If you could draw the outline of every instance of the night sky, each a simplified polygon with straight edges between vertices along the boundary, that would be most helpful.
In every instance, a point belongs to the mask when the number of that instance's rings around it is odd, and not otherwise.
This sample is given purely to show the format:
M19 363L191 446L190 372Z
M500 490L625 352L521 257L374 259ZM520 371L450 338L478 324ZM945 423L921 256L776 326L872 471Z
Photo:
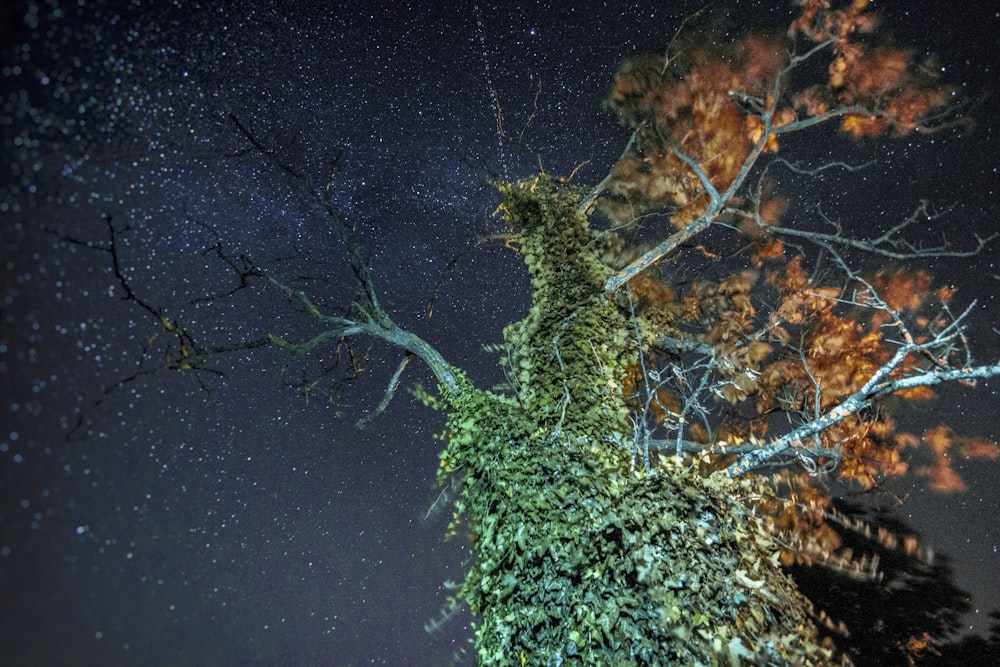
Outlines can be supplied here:
M112 269L109 223L123 272L138 301L161 310L206 348L256 339L269 332L300 338L309 333L304 314L264 279L240 288L240 274L218 255L244 258L329 306L349 303L351 277L336 226L277 163L289 164L320 188L333 171L332 197L367 249L375 282L397 323L422 335L484 387L503 381L495 356L482 349L526 311L528 280L514 253L477 240L498 224L489 216L499 202L489 177L571 172L585 185L599 182L624 147L628 135L600 105L616 66L628 54L663 51L684 18L703 2L427 3L382 2L103 3L11 2L2 12L0 239L3 264L0 339L0 650L6 664L444 664L470 637L469 617L461 614L432 635L423 626L438 616L470 553L462 537L444 540L449 514L433 511L441 418L402 389L385 412L361 432L352 425L376 407L401 353L362 341L354 350L365 373L345 384L350 358L334 349L293 362L272 348L217 356L201 371L150 372L177 339L127 293ZM906 214L921 198L954 210L936 227L919 229L932 244L944 233L957 245L999 228L1000 135L995 88L1000 14L987 2L880 2L896 41L933 54L976 121L975 127L893 141L850 142L824 130L787 142L788 155L815 165L831 159L874 163L865 173L830 177L783 193L802 210L816 200L862 232ZM955 461L969 490L942 496L915 475L890 482L892 493L906 499L896 514L953 561L958 586L975 594L967 624L984 633L1000 597L1000 461ZM999 346L1000 242L977 258L920 264L957 291L957 304L979 299L969 324L979 362L996 362ZM943 390L935 402L901 410L899 428L914 432L945 422L963 435L1000 439L995 381ZM789 24L790 2L733 2L726 35ZM403 376L404 389L432 380L415 362ZM252 149L235 122L251 131L268 153Z

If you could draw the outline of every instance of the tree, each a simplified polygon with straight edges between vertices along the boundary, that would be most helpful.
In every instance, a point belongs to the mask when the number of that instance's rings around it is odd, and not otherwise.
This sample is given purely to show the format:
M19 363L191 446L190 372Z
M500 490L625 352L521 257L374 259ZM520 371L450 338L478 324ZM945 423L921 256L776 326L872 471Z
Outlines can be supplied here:
M953 121L947 89L899 49L868 44L861 36L875 25L863 1L838 10L810 0L785 39L750 37L722 50L680 37L666 55L627 60L618 73L607 105L634 131L618 165L589 192L545 173L499 185L505 228L495 233L517 251L532 275L532 307L526 318L507 327L500 353L510 386L492 391L478 387L425 341L398 326L381 303L362 251L329 195L285 161L277 164L325 208L344 236L359 291L348 307L334 311L278 273L219 252L242 281L264 278L306 315L313 334L204 346L180 323L140 298L119 268L114 220L108 219L108 250L125 295L155 318L174 353L159 367L204 373L218 354L268 344L299 355L347 345L358 336L372 337L406 350L385 397L391 399L406 361L417 356L435 373L439 391L420 395L447 413L441 480L460 480L455 516L472 534L477 556L458 593L481 619L476 638L479 662L505 664L830 663L840 658L821 638L813 609L781 566L815 560L862 579L878 576L874 562L841 554L829 523L837 520L813 479L831 474L866 488L904 469L898 452L913 440L895 433L889 412L894 402L927 398L929 388L944 381L972 381L1000 374L1000 365L974 365L964 329L967 310L952 312L948 290L931 290L928 274L899 267L869 275L851 268L848 251L863 250L900 261L979 251L987 238L965 251L915 245L904 238L908 226L935 214L928 204L876 236L850 239L831 218L829 231L781 227L773 182L782 170L804 175L819 173L777 157L787 136L833 124L857 138L932 130ZM952 446L995 455L989 443L964 442L946 432L927 437L940 456L929 474L944 487L955 485L946 454ZM734 273L702 239L725 229L731 257L751 260ZM248 149L273 157L253 131L234 118ZM817 80L792 89L792 71ZM900 548L919 556L919 547L905 541ZM780 468L776 483L759 473ZM657 229L661 210L672 227ZM701 262L695 282L683 277Z

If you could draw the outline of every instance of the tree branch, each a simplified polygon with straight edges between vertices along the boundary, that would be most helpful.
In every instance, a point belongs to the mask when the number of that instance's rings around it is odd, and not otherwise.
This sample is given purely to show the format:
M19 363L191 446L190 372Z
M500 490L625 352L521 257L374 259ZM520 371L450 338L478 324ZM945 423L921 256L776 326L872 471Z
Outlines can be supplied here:
M898 391L918 387L930 387L944 382L983 379L994 377L1000 375L1000 363L996 364L943 371L934 370L918 375L884 382L866 383L865 387L849 397L819 418L803 425L764 447L756 448L743 454L740 458L726 469L726 473L731 477L741 476L756 468L760 467L811 435L818 433L842 421L847 417L872 406L876 398Z
M902 235L909 227L921 221L934 222L950 212L950 207L942 211L934 211L929 200L921 200L915 209L905 218L878 236L861 239L844 236L839 222L831 218L820 210L819 214L826 223L834 229L834 233L810 231L769 224L760 215L761 196L763 181L773 164L778 164L798 174L814 175L831 168L842 168L853 172L868 165L853 166L842 163L832 163L809 169L791 163L779 157L767 166L758 182L753 198L753 210L730 208L728 212L750 219L765 233L806 239L818 244L830 244L858 249L873 254L898 260L937 257L965 257L976 256L990 243L1000 237L1000 232L984 237L975 234L976 246L965 250L954 250L946 238L939 245L926 247L908 240Z
M827 247L852 279L860 281L866 288L865 303L856 299L845 302L855 305L874 307L889 314L893 322L889 325L898 329L903 338L892 357L878 368L859 389L831 409L765 446L745 453L725 471L732 477L740 476L767 463L793 446L800 446L805 439L829 428L849 417L873 406L875 400L901 390L932 386L951 381L973 381L1000 375L1000 363L980 366L965 364L958 368L946 365L949 352L955 339L965 338L962 321L969 313L974 303L940 331L924 342L917 342L898 314L890 309L879 297L872 286L847 268L841 257ZM930 367L913 370L901 377L891 377L913 353L926 353L934 363ZM943 348L944 354L934 354Z
M283 290L290 297L299 300L314 318L327 328L309 340L299 343L290 342L274 334L268 334L268 340L278 346L297 354L305 353L328 342L359 335L365 335L385 341L415 355L425 362L448 393L456 395L460 387L457 376L453 368L434 347L419 337L398 327L378 305L376 300L373 308L361 308L360 317L355 319L323 313L315 302L302 291L293 289L270 277L271 282Z
M435 348L418 336L398 327L380 304L362 247L331 200L332 178L321 192L316 190L308 176L273 156L248 127L235 116L230 116L238 131L271 162L291 177L314 199L318 202L340 231L342 240L349 254L351 267L357 281L358 291L351 308L357 317L346 317L323 313L318 305L301 290L295 290L269 275L270 281L281 289L290 297L301 302L315 320L327 328L309 340L299 343L290 342L274 334L268 334L268 340L281 348L297 353L306 352L331 341L359 335L367 335L394 345L418 357L427 364L445 391L453 395L459 391L459 381L454 369ZM386 395L391 398L403 367L401 366L391 380ZM385 406L380 405L379 413Z
M691 238L701 233L711 225L742 186L767 145L773 130L772 121L780 96L783 75L800 61L793 59L789 65L777 72L770 96L770 103L760 117L763 123L763 131L725 191L720 193L702 168L694 159L680 151L676 146L669 147L695 174L706 189L709 199L708 209L694 221L675 233L614 275L607 279L605 286L606 292L612 292Z

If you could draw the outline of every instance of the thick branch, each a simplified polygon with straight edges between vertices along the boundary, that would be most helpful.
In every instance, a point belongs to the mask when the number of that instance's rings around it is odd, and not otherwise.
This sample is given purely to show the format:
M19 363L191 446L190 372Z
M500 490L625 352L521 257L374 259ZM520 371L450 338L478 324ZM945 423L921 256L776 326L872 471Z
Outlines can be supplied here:
M269 340L280 347L298 353L306 352L326 343L357 335L367 335L384 341L401 348L415 355L427 364L443 388L450 394L457 394L459 387L458 379L452 367L435 348L415 334L406 331L397 326L380 307L376 313L363 312L362 317L355 319L323 313L319 308L303 291L291 289L272 278L273 283L301 302L315 319L328 328L310 339L301 343L293 343L273 334L268 335Z
M273 334L268 335L269 340L280 347L299 353L308 351L328 342L359 335L368 335L399 347L416 356L426 363L446 392L456 394L459 389L459 382L453 368L434 347L419 337L398 327L381 306L361 246L354 237L353 230L345 222L331 199L332 183L328 183L322 192L316 189L307 175L274 157L252 131L235 116L230 116L238 131L257 149L280 169L290 176L314 199L320 204L339 230L350 258L351 266L359 289L351 308L358 316L353 318L326 314L302 290L295 290L270 277L274 284L302 303L314 318L327 328L312 338L302 343L293 343ZM391 396L399 379L400 368L391 380L387 395Z
M892 360L883 366L862 388L822 416L803 425L768 445L745 453L725 470L730 477L742 476L753 469L764 465L797 443L842 421L849 416L872 406L875 399L901 390L919 387L928 387L950 381L971 381L1000 376L1000 364L945 370L933 370L923 373L898 379L882 381L891 371L906 355L923 346L902 346Z
M693 172L705 188L709 199L707 211L695 220L669 237L613 276L607 279L605 286L606 291L612 292L688 240L701 233L711 225L742 186L768 143L773 132L772 119L780 97L783 75L800 61L794 59L791 64L777 73L770 97L770 104L760 117L763 123L763 132L743 162L735 176L724 192L720 193L697 161L680 151L677 146L670 147L674 152Z

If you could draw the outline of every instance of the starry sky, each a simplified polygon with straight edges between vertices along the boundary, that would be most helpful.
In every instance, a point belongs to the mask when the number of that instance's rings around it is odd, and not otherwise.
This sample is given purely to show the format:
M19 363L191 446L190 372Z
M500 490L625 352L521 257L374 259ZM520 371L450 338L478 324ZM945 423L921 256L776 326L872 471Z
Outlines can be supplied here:
M527 309L527 276L512 252L477 241L497 224L489 217L498 202L489 177L571 172L583 183L599 182L623 148L628 135L600 105L617 64L628 55L662 50L698 2L451 3L447 2L48 2L6 2L1 22L0 120L5 158L0 193L2 295L0 341L0 647L17 664L441 664L467 644L470 620L462 613L429 635L423 626L438 616L470 555L462 538L444 539L449 514L437 511L434 481L442 420L404 391L363 431L352 425L374 409L401 356L395 349L357 345L361 376L344 382L352 364L345 349L293 361L268 348L217 356L200 371L151 372L177 339L142 304L155 306L204 346L236 345L271 332L293 337L309 333L301 311L264 279L242 286L233 259L243 257L330 306L349 302L351 277L336 226L279 163L321 186L332 172L331 197L369 253L373 279L396 322L422 335L483 387L503 381L494 356L482 350ZM895 40L933 54L975 119L976 127L891 142L848 142L822 131L789 146L799 160L874 160L864 174L824 179L785 193L795 202L821 201L860 231L909 211L920 198L953 210L926 238L936 243L943 231L957 244L999 228L1000 138L995 86L1000 15L986 3L920 2L883 4ZM967 624L981 632L1000 600L1000 462L955 461L969 489L963 493L936 495L916 476L894 481L892 492L906 500L897 511L936 550L951 556L958 586L975 593ZM995 245L975 259L933 261L921 265L958 291L959 304L978 299L968 326L981 363L998 358L1000 253ZM903 410L897 421L913 433L943 421L962 434L998 440L997 381L943 390L935 403ZM729 2L725 36L789 23L790 2ZM413 363L402 378L406 388L432 379ZM137 299L130 299L112 264L111 229L121 271ZM236 122L255 136L267 152L252 148Z

